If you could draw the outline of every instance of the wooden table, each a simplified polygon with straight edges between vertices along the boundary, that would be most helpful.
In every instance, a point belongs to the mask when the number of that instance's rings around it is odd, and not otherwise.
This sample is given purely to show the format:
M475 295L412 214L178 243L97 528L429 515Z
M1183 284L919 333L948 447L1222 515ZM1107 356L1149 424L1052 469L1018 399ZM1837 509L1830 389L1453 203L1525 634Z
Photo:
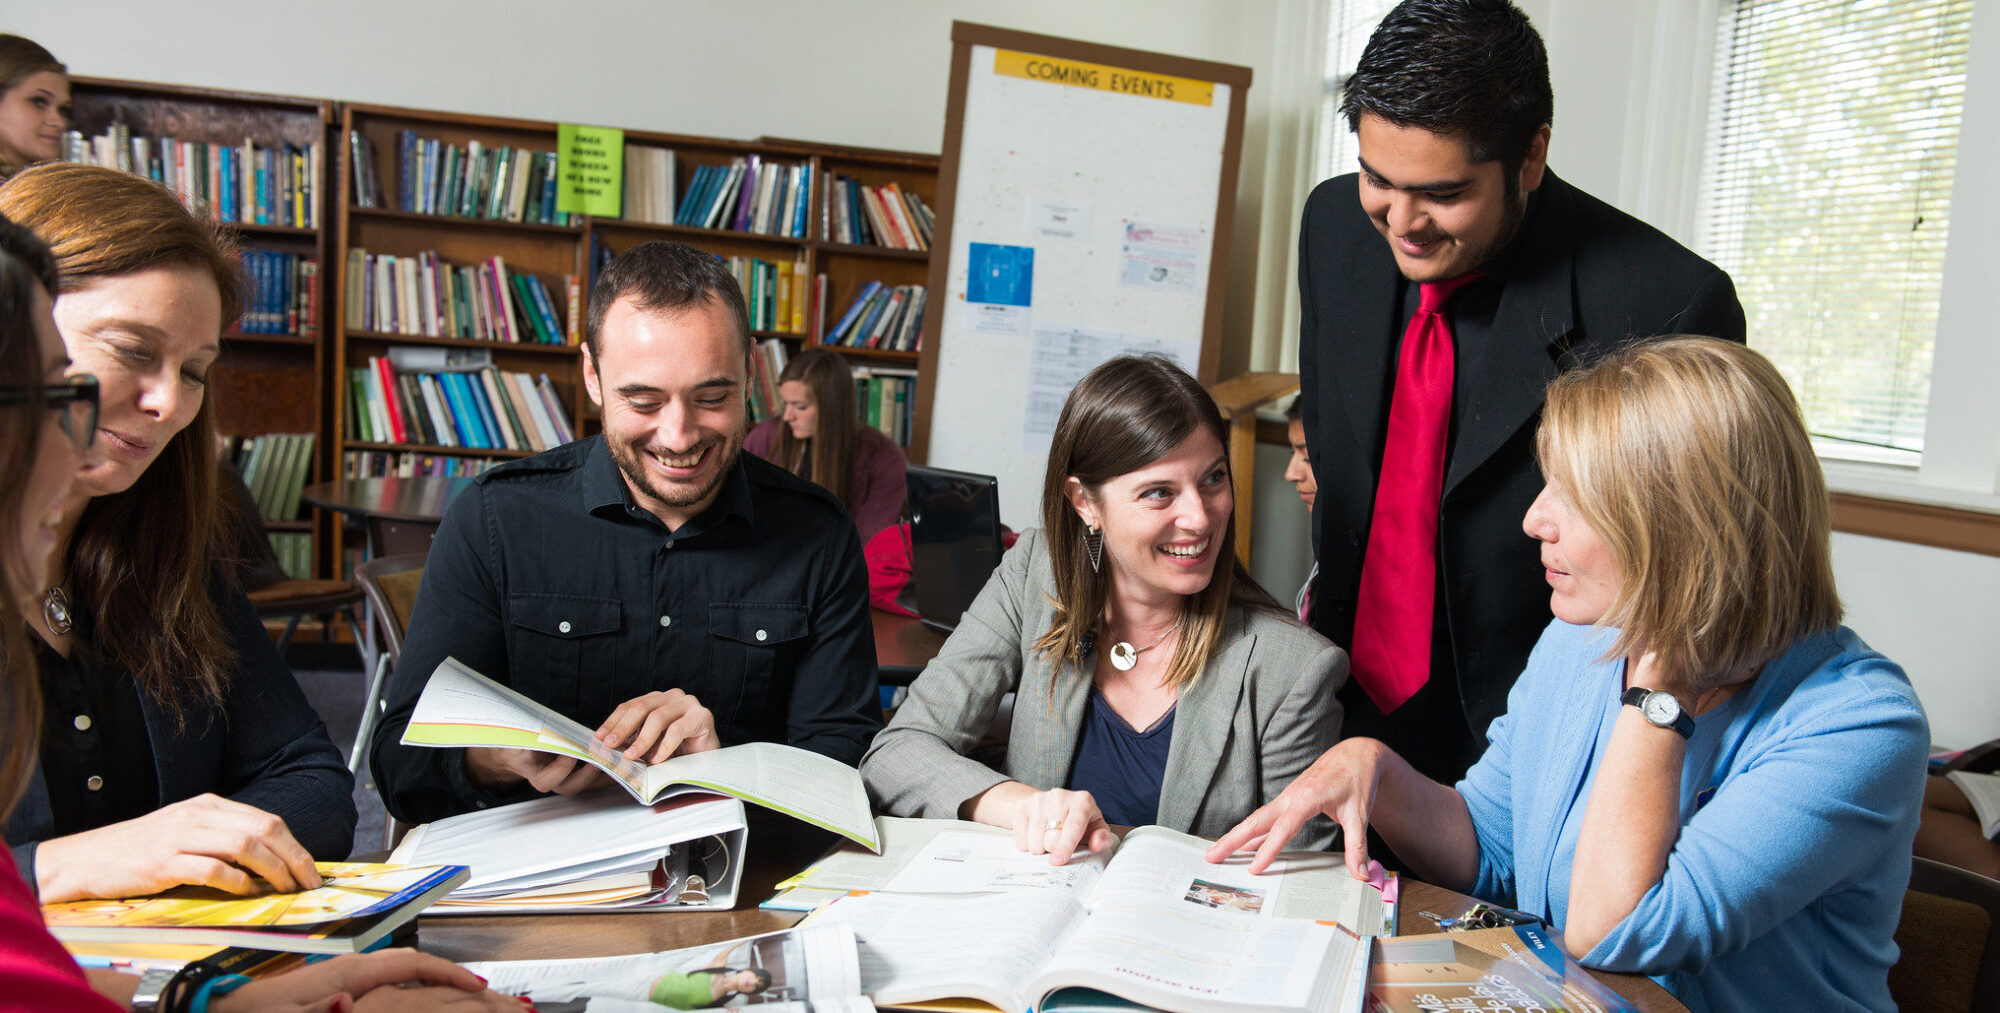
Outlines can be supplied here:
M683 948L784 929L798 922L799 914L760 911L756 906L775 892L775 885L812 862L840 840L833 835L756 807L749 807L749 859L740 888L738 907L733 911L606 915L427 917L420 919L418 948L457 961L574 958L642 953ZM1476 902L1470 896L1405 878L1400 902L1399 931L1413 935L1438 931L1419 911L1455 918ZM1648 977L1592 971L1593 975L1645 1013L1686 1013L1686 1008Z
M878 669L883 683L891 685L907 685L934 658L945 642L946 637L916 618L899 615L870 607Z

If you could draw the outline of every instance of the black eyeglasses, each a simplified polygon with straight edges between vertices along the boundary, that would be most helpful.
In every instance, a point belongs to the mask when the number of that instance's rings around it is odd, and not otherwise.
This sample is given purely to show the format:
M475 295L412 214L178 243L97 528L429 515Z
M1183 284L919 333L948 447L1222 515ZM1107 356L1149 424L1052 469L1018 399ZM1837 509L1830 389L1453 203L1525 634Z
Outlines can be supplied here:
M63 382L36 387L22 386L0 387L0 406L27 403L39 398L52 410L60 412L58 425L78 450L87 449L93 441L99 412L99 383L93 375L79 374L66 378Z

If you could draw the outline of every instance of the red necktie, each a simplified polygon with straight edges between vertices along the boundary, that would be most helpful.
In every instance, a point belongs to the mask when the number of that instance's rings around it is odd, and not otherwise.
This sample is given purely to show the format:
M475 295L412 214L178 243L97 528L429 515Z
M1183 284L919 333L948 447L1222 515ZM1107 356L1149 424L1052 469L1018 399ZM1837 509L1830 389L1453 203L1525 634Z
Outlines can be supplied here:
M1351 657L1355 677L1384 714L1397 709L1427 682L1430 671L1436 576L1436 552L1447 434L1453 393L1455 352L1449 323L1443 314L1444 303L1461 287L1479 276L1474 272L1439 282L1420 284L1420 303L1402 338L1384 446L1384 455L1360 580Z

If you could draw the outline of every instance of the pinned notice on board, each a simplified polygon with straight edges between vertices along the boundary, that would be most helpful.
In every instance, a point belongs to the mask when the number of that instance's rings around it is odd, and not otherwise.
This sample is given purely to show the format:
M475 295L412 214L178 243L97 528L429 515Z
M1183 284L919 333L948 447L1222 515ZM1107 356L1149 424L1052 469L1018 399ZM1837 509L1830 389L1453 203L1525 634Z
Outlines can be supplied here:
M1120 280L1123 285L1148 289L1193 292L1204 277L1201 266L1206 237L1205 230L1195 227L1162 225L1127 219L1123 223L1120 252Z
M615 218L622 214L623 178L623 133L621 129L563 123L558 126L558 168L557 207L559 211Z
M995 51L995 74L1050 83L1202 106L1213 105L1214 83L1105 65L1001 49Z
M1034 248L973 242L969 244L965 299L973 307L972 330L988 333L1026 335L1029 331L1033 289Z

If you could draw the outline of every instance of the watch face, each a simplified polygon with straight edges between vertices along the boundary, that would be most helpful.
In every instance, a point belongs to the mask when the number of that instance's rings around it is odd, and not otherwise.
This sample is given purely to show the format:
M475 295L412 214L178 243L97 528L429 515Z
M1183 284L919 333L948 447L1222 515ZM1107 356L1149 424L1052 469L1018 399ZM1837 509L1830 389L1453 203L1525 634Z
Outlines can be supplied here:
M1642 711L1649 721L1663 727L1670 726L1680 717L1681 709L1677 699L1671 694L1663 691L1657 691L1647 695L1642 702Z

